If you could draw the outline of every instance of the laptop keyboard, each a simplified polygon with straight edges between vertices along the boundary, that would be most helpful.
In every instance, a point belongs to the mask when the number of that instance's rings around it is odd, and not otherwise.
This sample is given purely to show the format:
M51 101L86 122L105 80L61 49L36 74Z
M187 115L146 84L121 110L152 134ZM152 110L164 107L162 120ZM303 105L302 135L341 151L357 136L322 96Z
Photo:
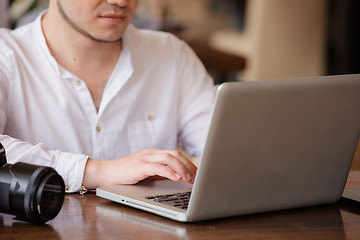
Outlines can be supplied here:
M144 198L170 206L186 210L188 206L190 198L191 192L190 190L189 192L185 192L170 194L159 195L146 197Z

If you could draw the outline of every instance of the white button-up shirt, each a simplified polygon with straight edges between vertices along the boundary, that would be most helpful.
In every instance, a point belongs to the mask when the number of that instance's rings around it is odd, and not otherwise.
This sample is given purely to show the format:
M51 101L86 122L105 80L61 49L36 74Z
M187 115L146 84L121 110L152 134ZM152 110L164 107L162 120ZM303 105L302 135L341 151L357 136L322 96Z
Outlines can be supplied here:
M35 22L13 31L2 29L0 35L0 141L5 147L9 164L19 161L53 167L64 179L72 192L80 189L85 165L88 158L101 159L116 159L150 147L165 149L175 149L177 144L183 147L188 153L199 156L203 148L213 107L216 89L201 63L188 46L170 34L137 29L130 25L125 32L123 38L123 49L116 65L105 87L99 110L97 111L89 91L84 81L60 66L52 56L47 46L41 27L41 16Z

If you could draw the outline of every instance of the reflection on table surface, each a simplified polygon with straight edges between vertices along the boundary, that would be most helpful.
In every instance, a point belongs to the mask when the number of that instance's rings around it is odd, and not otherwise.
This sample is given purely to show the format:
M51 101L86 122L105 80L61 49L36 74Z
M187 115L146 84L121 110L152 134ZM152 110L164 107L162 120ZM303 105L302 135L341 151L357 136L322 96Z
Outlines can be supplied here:
M115 203L98 197L93 192L83 196L76 194L66 195L63 207L58 216L43 226L38 226L14 220L12 215L0 214L0 239L109 239L293 239L360 239L360 207L339 202L335 204L276 212L244 216L239 217L195 223L180 223ZM351 182L353 188L357 180Z

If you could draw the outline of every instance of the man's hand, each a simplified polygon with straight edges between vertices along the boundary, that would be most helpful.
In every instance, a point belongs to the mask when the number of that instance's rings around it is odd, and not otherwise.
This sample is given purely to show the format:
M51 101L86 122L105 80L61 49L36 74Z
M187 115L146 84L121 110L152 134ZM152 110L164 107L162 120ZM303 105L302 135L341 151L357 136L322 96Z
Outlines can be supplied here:
M102 160L88 159L85 169L83 181L84 186L89 189L94 189L98 187L117 184L134 184L150 177L161 177L177 181L182 180L191 183L194 181L197 169L195 165L187 158L183 154L176 150L171 151L155 149L147 149L119 159L113 160Z

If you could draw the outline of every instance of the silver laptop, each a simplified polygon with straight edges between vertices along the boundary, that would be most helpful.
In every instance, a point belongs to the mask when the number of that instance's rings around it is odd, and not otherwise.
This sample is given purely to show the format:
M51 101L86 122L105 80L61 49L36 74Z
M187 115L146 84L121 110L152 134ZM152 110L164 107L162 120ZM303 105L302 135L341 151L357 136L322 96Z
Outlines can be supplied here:
M335 76L272 81L250 82L235 82L222 84L218 89L216 103L208 136L194 185L181 182L163 181L145 182L134 185L121 185L97 188L96 195L123 204L179 221L190 222L265 212L325 204L335 203L341 198L358 140L360 129L360 75ZM185 200L190 199L187 206Z

